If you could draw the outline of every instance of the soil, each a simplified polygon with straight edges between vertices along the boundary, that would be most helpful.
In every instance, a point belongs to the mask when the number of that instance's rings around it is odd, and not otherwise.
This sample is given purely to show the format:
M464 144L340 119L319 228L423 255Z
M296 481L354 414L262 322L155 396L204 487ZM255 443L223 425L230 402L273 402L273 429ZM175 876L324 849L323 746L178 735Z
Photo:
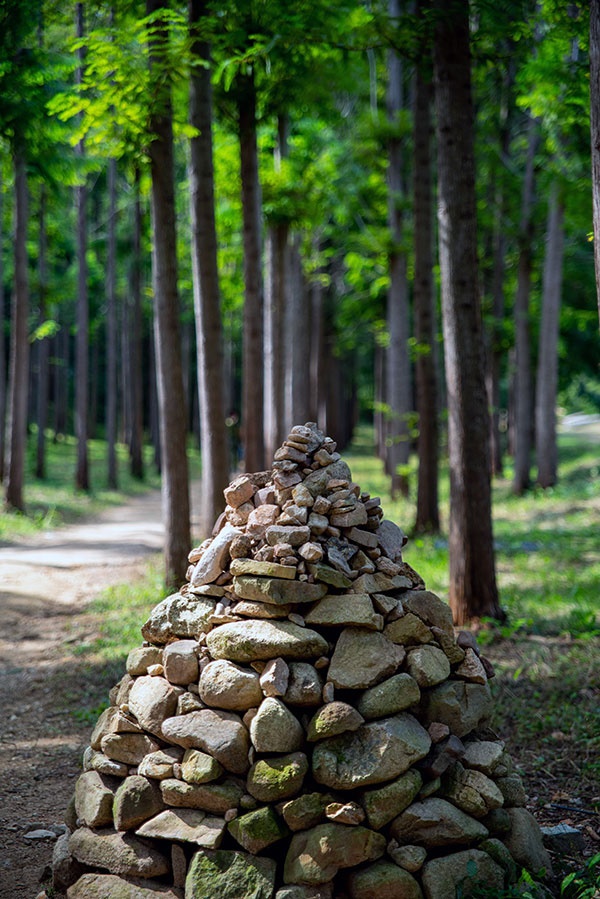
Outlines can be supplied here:
M98 714L84 715L78 710L102 708L111 687L122 677L121 667L106 665L99 667L79 659L73 649L94 636L98 621L86 607L106 587L141 577L151 557L160 551L163 537L160 494L154 491L98 516L95 520L40 534L29 541L0 545L0 598L2 613L0 636L0 708L4 709L0 731L0 899L35 899L51 881L50 869L54 840L52 835L36 835L36 831L59 831L81 767L81 757ZM526 779L527 791L535 797L535 807L530 806L542 824L570 823L582 829L587 844L583 853L572 860L575 869L600 848L597 817L588 807L598 790L579 781L576 788L561 793L545 771ZM486 647L485 654L494 661L494 647ZM519 747L508 736L510 753ZM517 759L522 768L527 769L527 757ZM506 657L507 645L499 649L499 657Z

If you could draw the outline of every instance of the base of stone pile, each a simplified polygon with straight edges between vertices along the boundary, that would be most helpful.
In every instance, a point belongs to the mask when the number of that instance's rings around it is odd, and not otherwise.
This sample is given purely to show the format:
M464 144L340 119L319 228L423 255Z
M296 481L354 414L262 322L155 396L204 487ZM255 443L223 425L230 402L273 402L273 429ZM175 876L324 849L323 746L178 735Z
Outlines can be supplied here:
M525 790L501 741L487 729L492 707L488 678L494 674L469 633L455 634L449 609L402 559L403 533L384 517L379 500L361 491L331 440L312 423L294 428L275 456L273 471L239 476L225 491L226 507L211 538L191 553L188 584L158 604L141 630L145 643L129 652L126 671L94 729L67 817L69 831L55 847L54 885L71 899L145 899L151 897L206 899L447 899L507 887L526 869L535 877L549 876L551 868L536 821L525 808Z

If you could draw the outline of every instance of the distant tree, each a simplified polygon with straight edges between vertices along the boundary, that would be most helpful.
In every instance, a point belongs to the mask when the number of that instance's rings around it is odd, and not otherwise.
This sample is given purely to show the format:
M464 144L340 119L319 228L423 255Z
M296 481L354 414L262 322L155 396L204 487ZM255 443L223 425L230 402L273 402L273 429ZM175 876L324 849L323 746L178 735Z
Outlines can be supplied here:
M6 403L7 398L6 391L7 387L6 378L6 338L5 321L4 272L4 188L2 168L3 159L0 154L0 484L2 484L4 477L5 447Z
M106 371L106 430L107 452L107 484L110 489L116 490L118 486L118 472L116 446L117 438L117 309L117 250L116 246L117 230L117 159L110 159L108 163L107 178L108 204L106 285L107 310L106 321L106 346L107 350Z
M130 472L136 478L141 480L144 476L143 438L142 336L142 213L140 193L140 168L136 165L134 175L133 222L131 232L131 255L129 275L130 295L127 306L129 327L128 332L129 385L130 397L130 433L129 438Z
M600 0L590 0L590 97L591 123L591 149L594 229L594 251L598 310L600 323Z
M46 216L47 198L46 187L43 183L40 187L38 221L39 236L38 245L38 267L39 283L38 316L39 322L42 332L38 337L37 344L37 366L38 370L36 412L37 430L36 453L36 477L43 480L46 475L45 433L48 419L49 383L49 359L51 336L45 332L48 309L48 257Z
M450 483L449 544L449 600L455 622L458 626L480 616L502 618L496 582L492 527L489 455L489 420L484 379L483 340L478 278L473 130L474 115L471 95L469 9L468 0L435 0L434 78L437 119L436 128L438 148L438 209L443 321L448 408L448 428Z

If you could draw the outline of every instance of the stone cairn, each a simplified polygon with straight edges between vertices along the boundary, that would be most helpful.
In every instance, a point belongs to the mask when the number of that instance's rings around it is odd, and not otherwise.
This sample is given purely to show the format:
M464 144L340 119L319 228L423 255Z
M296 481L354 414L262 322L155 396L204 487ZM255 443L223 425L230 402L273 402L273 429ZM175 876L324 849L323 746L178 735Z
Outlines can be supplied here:
M54 887L72 899L418 899L450 899L456 895L480 895L481 886L502 889L525 868L537 875L551 866L536 821L526 809L523 785L503 744L489 731L491 667L468 632L455 633L450 610L402 559L403 531L383 516L380 500L361 491L332 441L312 423L294 427L275 457L273 471L238 476L224 492L227 505L210 538L191 553L187 584L156 606L141 630L145 643L128 654L126 674L110 693L110 705L96 723L67 815L69 830L55 847Z

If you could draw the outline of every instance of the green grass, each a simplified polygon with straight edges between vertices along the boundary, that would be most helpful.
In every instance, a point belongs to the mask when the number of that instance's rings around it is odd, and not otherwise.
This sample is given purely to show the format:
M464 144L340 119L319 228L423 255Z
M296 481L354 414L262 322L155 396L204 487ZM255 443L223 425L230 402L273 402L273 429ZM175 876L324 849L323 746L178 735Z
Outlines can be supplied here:
M28 443L24 487L25 513L4 511L0 516L0 542L9 542L17 538L31 536L41 530L53 528L95 515L103 509L121 504L129 497L160 487L160 479L153 464L153 450L149 446L145 448L145 477L141 482L130 475L127 447L121 444L117 445L118 473L119 490L109 490L107 486L107 457L106 442L102 440L89 440L88 445L91 488L89 492L76 491L74 487L77 446L75 438L67 436L54 443L51 431L47 436L46 477L42 480L35 477L36 432L30 435ZM199 469L198 453L193 451L189 453L191 472L196 475Z

